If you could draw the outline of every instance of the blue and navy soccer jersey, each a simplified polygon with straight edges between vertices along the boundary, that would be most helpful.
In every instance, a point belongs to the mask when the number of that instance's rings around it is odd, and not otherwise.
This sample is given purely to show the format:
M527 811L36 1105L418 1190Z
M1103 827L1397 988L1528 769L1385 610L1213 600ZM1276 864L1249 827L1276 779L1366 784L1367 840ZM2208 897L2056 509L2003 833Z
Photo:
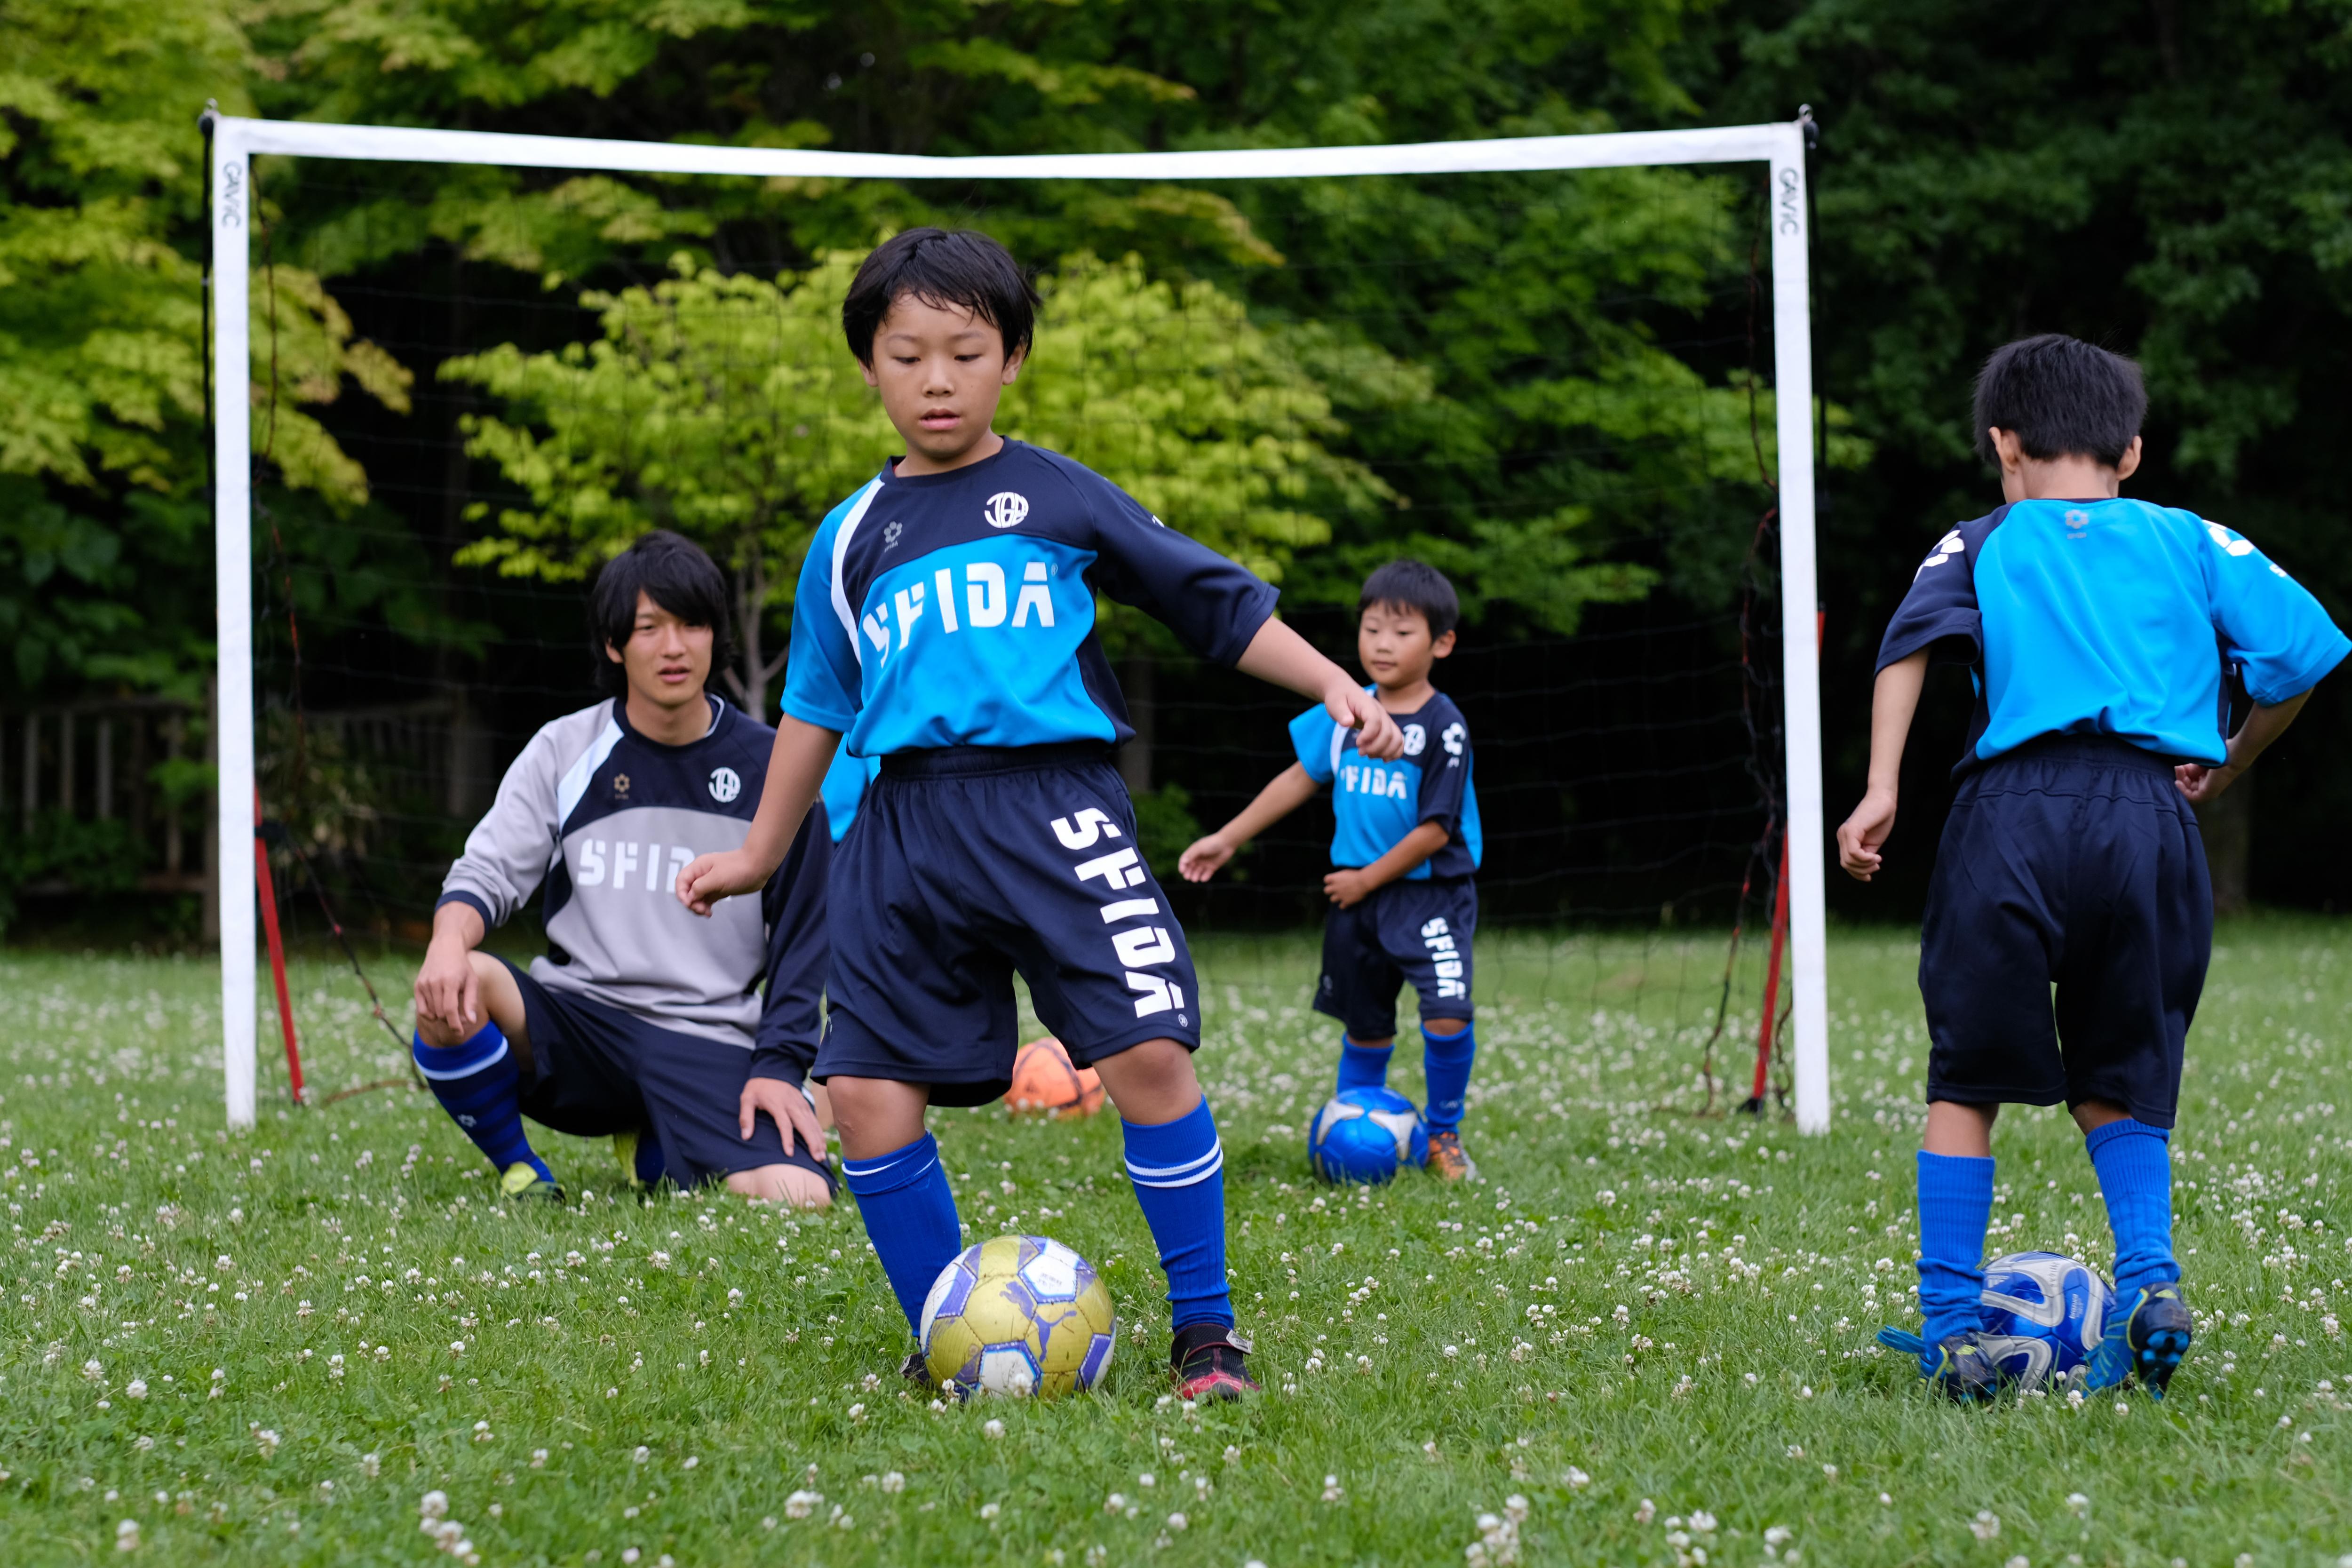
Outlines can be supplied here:
M1205 658L1234 663L1274 610L1276 590L1240 566L1165 525L1114 485L1067 458L1011 439L992 458L943 474L900 477L888 465L820 524L799 579L783 710L797 719L845 733L848 751L860 757L956 746L1020 747L1129 739L1134 732L1096 631L1096 594L1145 610Z
M856 818L865 795L878 768L878 759L856 757L845 747L838 751L821 783L820 797L825 810L832 840L838 845Z
M1364 867L1378 859L1423 823L1438 822L1450 835L1445 845L1406 875L1406 880L1470 877L1481 862L1483 846L1466 723L1453 701L1437 692L1418 711L1394 716L1404 739L1404 755L1386 763L1362 756L1356 747L1356 732L1334 721L1320 705L1301 713L1288 727L1294 752L1310 779L1332 787L1336 826L1330 858L1339 867Z
M1967 769L2043 735L2108 735L2167 758L2216 764L2226 760L2222 668L2234 664L2252 701L2273 706L2312 689L2352 647L2312 595L2236 532L2189 512L2134 500L2034 500L2008 505L1948 532L1920 567L1881 645L1879 669L1923 649L1972 664L1979 701L1960 768Z

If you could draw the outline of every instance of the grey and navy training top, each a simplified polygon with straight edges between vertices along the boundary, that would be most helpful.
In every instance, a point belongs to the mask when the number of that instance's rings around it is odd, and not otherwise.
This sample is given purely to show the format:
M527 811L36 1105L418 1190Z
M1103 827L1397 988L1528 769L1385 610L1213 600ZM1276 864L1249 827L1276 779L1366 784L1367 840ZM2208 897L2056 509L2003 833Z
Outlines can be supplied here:
M439 903L466 902L493 929L506 922L542 886L548 953L532 961L530 974L542 985L623 1010L656 1026L737 1046L753 1053L753 1073L799 1082L814 1057L827 953L824 910L831 844L821 806L814 807L761 898L723 900L707 920L686 910L672 891L678 871L697 856L741 847L761 798L774 731L713 697L711 728L700 740L677 747L652 742L630 727L622 700L609 700L548 723L525 745L446 879Z

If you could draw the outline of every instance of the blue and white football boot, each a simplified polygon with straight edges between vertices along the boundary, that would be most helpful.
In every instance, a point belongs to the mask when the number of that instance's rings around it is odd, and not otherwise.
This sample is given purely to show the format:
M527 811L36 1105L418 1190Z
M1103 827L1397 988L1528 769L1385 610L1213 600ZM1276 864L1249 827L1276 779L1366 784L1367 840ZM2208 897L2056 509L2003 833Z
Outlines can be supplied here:
M2085 1387L2096 1390L2118 1385L2136 1373L2153 1397L2161 1400L2193 1340L2193 1319L2177 1281L2141 1288L2135 1297L2112 1315L2098 1346L2090 1358Z
M1890 1327L1881 1328L1876 1337L1882 1346L1914 1357L1929 1386L1957 1403L1981 1404L1995 1401L2013 1379L1988 1342L1992 1337L1974 1331L1948 1336L1931 1350L1920 1336Z

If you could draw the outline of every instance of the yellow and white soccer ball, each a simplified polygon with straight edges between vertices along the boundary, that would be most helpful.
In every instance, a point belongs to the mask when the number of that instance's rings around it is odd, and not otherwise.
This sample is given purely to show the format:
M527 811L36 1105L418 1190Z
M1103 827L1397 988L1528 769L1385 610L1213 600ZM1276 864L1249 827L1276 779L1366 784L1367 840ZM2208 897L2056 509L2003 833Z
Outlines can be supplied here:
M977 1393L1013 1396L1050 1396L1095 1387L1111 1363L1117 1324L1109 1293L1090 1264L1070 1248L1046 1237L1007 1235L970 1247L942 1270L927 1297L919 1331L919 1347L931 1379L943 1389L964 1398Z

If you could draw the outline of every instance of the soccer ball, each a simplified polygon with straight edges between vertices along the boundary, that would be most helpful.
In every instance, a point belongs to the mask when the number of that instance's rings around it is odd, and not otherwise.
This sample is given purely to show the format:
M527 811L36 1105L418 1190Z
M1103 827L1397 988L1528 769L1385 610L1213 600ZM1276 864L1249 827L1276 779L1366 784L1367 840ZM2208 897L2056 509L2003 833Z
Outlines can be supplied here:
M1009 1109L1016 1112L1042 1110L1058 1119L1090 1115L1101 1110L1106 1094L1096 1069L1074 1066L1062 1044L1050 1035L1020 1047L1005 1097Z
M2077 1259L2041 1250L2005 1255L1988 1263L1980 1299L1985 1350L2006 1374L2029 1388L2053 1378L2062 1379L2084 1363L2101 1341L2115 1300L2111 1285L2092 1268Z
M1318 1110L1308 1131L1310 1163L1318 1177L1336 1183L1383 1184L1394 1178L1402 1163L1421 1164L1427 1154L1427 1130L1418 1111L1410 1100L1385 1088L1356 1088L1338 1093Z
M919 1345L932 1381L961 1398L977 1393L1017 1396L1047 1396L1095 1387L1111 1363L1117 1324L1109 1294L1092 1266L1066 1246L1045 1237L1007 1235L970 1247L941 1271L926 1299L919 1331Z

